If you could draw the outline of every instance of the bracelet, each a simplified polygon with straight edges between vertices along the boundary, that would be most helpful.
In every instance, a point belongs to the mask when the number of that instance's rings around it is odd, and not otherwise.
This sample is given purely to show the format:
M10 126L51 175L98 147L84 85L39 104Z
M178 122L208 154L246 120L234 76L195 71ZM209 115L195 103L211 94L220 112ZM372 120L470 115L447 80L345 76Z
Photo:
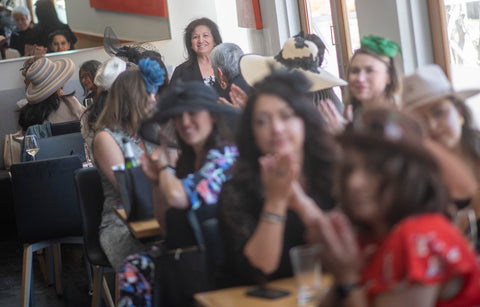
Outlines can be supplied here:
M361 284L357 282L358 283L345 283L337 284L335 289L338 299L343 300L347 298L353 290L354 290L360 287L362 285Z
M167 164L159 168L158 172L160 172L158 173L162 172L163 170L170 169L172 168Z
M273 223L281 223L285 222L286 218L286 216L285 215L281 215L268 212L262 211L260 215L260 218L266 221Z

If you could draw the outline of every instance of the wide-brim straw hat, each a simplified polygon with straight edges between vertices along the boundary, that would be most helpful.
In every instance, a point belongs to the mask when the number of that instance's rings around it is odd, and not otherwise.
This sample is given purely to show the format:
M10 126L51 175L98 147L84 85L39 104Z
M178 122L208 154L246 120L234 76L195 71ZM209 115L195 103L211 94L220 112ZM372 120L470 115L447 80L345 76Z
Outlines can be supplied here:
M26 74L26 77L30 82L27 88L26 97L29 103L35 104L40 102L51 96L53 94L67 82L72 76L74 74L75 66L72 60L68 58L62 58L55 61L54 62L47 58L43 57L34 62L29 68Z
M117 57L112 57L101 64L98 69L94 79L94 84L100 88L104 91L108 91L113 83L119 75L127 69L127 63L121 59Z
M246 82L251 86L260 81L270 74L272 70L282 68L290 70L298 71L304 75L311 83L309 93L336 86L346 86L347 82L335 76L318 66L320 62L318 55L318 49L314 42L307 40L300 36L287 39L280 53L273 57L262 56L253 54L244 55L240 60L240 67L241 73Z
M432 64L420 68L414 73L404 78L403 86L402 105L405 110L410 111L414 110L447 97L455 97L463 101L464 100L480 93L480 89L459 90L459 91L454 90L451 84L440 67L438 65Z

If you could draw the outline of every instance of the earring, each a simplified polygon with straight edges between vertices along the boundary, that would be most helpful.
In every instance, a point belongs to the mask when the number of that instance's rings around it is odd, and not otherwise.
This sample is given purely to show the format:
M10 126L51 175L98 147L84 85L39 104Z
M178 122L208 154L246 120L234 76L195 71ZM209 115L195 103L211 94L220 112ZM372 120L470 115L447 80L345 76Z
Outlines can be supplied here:
M227 82L226 82L223 80L221 80L220 83L221 88L224 90L227 88Z
M465 120L462 116L462 118L460 118L460 122L461 126L463 126L465 122Z

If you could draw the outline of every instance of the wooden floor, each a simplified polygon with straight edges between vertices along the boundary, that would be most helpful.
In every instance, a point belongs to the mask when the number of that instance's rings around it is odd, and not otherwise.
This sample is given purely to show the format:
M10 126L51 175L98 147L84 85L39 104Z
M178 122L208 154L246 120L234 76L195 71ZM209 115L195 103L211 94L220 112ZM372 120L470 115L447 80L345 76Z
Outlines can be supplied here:
M63 293L62 297L58 297L55 290L55 286L49 286L45 283L41 273L37 256L33 258L33 267L35 296L35 302L34 306L38 307L49 306L47 307L68 306L90 306L89 286L88 277L83 256L83 247L80 245L68 244L63 244L61 248L62 252L62 271ZM17 238L15 232L2 231L0 237L0 306L5 307L15 307L20 306L21 299L20 296L21 287L22 259L23 247Z

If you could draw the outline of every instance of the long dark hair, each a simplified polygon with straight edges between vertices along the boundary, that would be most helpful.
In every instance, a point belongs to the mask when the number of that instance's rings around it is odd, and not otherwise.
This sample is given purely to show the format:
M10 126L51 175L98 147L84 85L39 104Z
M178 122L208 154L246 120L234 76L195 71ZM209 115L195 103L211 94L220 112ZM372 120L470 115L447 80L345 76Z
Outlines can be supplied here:
M258 99L261 95L270 94L279 97L285 101L303 121L305 126L304 159L302 171L307 181L307 191L323 209L330 209L334 203L331 195L334 159L334 144L330 136L325 132L322 118L305 96L309 83L302 74L295 72L291 73L283 72L274 72L255 86L252 94L249 98L240 121L237 137L237 143L239 154L234 171L233 181L246 189L248 193L262 199L262 185L260 181L260 171L258 159L262 154L254 139L252 124L253 110Z
M26 131L28 127L34 125L39 124L43 124L48 118L50 114L58 109L60 104L60 98L56 92L41 102L34 104L28 103L23 107L19 111L19 116L18 123L21 127L23 131ZM74 94L72 93L64 96L70 96Z
M216 148L220 148L227 145L231 145L233 143L232 136L230 129L225 122L222 115L214 113L210 113L214 121L212 130L205 143L204 153L206 153L210 150ZM180 151L181 152L178 158L176 173L178 178L185 178L187 175L196 171L194 166L195 158L195 153L192 147L184 142L179 135L175 131Z
M195 52L192 48L192 44L191 40L192 34L196 27L202 25L207 26L210 30L214 39L215 45L222 43L222 39L217 25L216 23L206 17L202 18L196 19L189 23L186 28L184 32L184 39L185 47L188 53L188 61L192 62L198 58Z

